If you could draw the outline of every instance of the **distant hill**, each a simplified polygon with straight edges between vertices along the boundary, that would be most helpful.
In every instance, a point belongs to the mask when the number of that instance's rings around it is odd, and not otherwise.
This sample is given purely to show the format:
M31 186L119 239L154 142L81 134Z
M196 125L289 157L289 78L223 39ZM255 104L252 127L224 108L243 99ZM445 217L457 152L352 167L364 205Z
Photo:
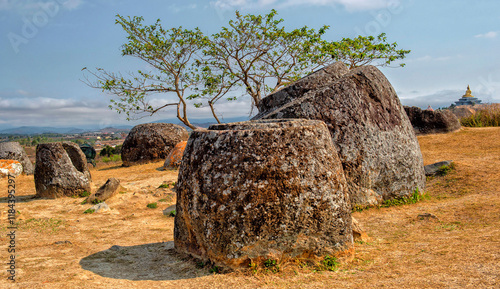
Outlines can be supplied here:
M50 127L43 127L27 126L23 126L21 127L17 127L1 130L0 129L0 134L11 134L28 135L48 133L71 134L82 133L86 130L73 127L60 128Z
M108 127L103 129L91 128L83 128L67 127L63 128L53 127L46 127L24 126L21 127L17 127L0 130L0 134L11 135L34 135L47 133L66 134L78 134L88 132L116 133L123 132L128 132L133 126L126 126Z
M215 119L213 118L207 118L205 119L190 119L191 124L192 124L197 127L202 128L207 128L211 125L217 123ZM249 117L245 116L241 116L243 117L237 117L227 118L221 119L221 122L226 123L238 122L245 121L249 120ZM177 119L164 119L162 120L155 121L152 123L172 123L177 124L186 128L189 128Z
M0 134L9 135L33 135L46 133L69 134L78 134L88 132L115 133L119 133L123 132L128 133L132 129L132 125L115 125L101 129L96 127L79 128L77 127L44 127L30 126L12 127L0 129ZM204 119L194 119L190 121L194 126L202 128L208 128L211 124L215 124L217 122L212 118L208 118ZM241 117L237 117L221 119L223 123L237 122L249 120L249 118L245 116ZM187 127L176 118L166 119L155 121L152 122L156 123L172 123L180 125L187 128Z

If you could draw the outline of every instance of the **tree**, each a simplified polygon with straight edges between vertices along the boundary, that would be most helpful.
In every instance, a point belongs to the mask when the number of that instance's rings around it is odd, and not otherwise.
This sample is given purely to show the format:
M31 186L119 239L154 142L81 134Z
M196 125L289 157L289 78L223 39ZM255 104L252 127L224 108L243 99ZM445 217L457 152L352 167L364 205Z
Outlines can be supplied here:
M335 61L342 61L351 69L361 66L371 64L378 66L389 66L394 61L405 58L407 54L411 52L411 50L396 50L397 43L386 43L387 38L385 33L382 33L375 38L374 36L366 36L368 37L359 36L353 39L348 38L344 38L340 41L334 42L324 42L323 52L330 54ZM404 67L405 63L401 63L400 66Z
M119 98L111 100L110 108L127 115L127 120L131 120L131 114L140 115L144 113L151 115L168 106L176 106L178 119L190 128L196 129L188 120L186 99L193 88L201 82L195 60L201 57L201 49L206 45L208 40L198 28L190 30L180 28L163 29L159 19L155 24L148 26L142 24L143 18L139 17L127 18L117 15L116 24L120 24L127 34L128 43L124 44L122 48L122 55L136 57L144 61L156 71L152 72L144 72L139 70L136 75L131 74L129 78L97 67L97 72L89 71L98 81L92 82L87 79L87 84L117 96ZM148 101L147 96L153 93L168 93L174 97L172 101L156 106Z
M252 100L252 108L257 107L263 97L280 89L319 68L337 61L343 61L351 69L362 65L373 64L385 67L396 60L404 58L411 50L396 50L397 43L387 43L385 33L380 34L377 38L371 36L365 37L359 36L353 39L346 38L336 42L324 41L322 37L329 27L324 25L317 31L306 26L286 32L282 24L284 20L276 18L277 13L274 9L267 15L241 15L237 10L235 20L229 20L229 27L222 27L221 31L208 37L203 35L199 29L187 30L181 27L164 30L159 20L151 26L144 25L142 17L127 18L117 15L116 24L120 24L127 34L128 43L122 46L122 55L136 57L146 62L154 71L150 72L139 71L126 77L100 68L95 71L88 71L97 79L94 83L87 79L87 84L117 96L111 103L109 107L120 113L125 113L129 121L132 115L152 115L164 108L171 106L177 106L177 118L190 128L195 129L188 119L187 110L187 100L202 100L194 105L200 108L206 100L216 121L220 123L215 108L217 102L224 97L228 100L236 100L238 95L227 97L228 93L238 90L241 95L249 95ZM158 104L151 103L147 97L154 93L166 93L173 96L173 100Z
M236 20L229 20L229 27L223 27L221 32L212 35L209 47L204 51L207 58L203 64L208 66L217 68L216 76L222 76L223 80L215 77L216 81L210 82L211 87L210 91L216 91L216 99L220 99L231 87L238 86L243 87L245 91L252 99L253 106L257 106L263 97L269 93L275 92L287 84L296 80L320 66L326 64L325 60L330 61L321 50L321 37L329 27L324 25L317 33L314 29L309 29L305 26L301 28L288 32L280 25L284 19L275 19L277 13L274 9L269 14L256 16L250 14L243 16L236 10ZM230 100L235 100L233 96Z

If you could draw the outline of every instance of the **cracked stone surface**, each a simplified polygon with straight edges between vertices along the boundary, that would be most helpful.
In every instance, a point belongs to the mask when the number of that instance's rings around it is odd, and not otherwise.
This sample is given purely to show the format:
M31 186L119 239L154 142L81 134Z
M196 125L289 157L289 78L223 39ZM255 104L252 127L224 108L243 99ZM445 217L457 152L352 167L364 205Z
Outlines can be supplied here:
M352 251L351 211L344 173L327 128L323 122L311 120L265 120L213 125L207 130L196 130L190 136L179 172L174 238L176 250L203 260L230 267L248 266L251 261L276 257L306 257L348 254Z
M382 73L375 66L364 66L351 70L344 69L340 63L325 68L325 70L337 69L339 77L326 77L322 85L322 74L317 72L307 77L318 75L319 79L310 82L318 84L304 93L298 93L291 97L284 99L281 104L266 99L276 99L274 94L263 99L263 103L274 102L268 109L264 107L254 119L272 119L295 118L321 120L326 122L343 167L348 185L352 205L366 206L379 204L385 200L411 195L417 187L422 192L425 188L425 178L422 154L412 126L392 86Z
M36 160L34 177L37 197L56 198L66 196L74 196L84 192L84 191L91 192L91 177L87 165L86 157L77 145L71 142L59 142L55 143L38 144L36 152Z
M175 145L182 141L186 141L188 139L189 135L186 129L178 125L167 123L148 123L135 126L129 133L123 144L121 154L122 161L124 166L129 166L157 161L161 160L165 160Z

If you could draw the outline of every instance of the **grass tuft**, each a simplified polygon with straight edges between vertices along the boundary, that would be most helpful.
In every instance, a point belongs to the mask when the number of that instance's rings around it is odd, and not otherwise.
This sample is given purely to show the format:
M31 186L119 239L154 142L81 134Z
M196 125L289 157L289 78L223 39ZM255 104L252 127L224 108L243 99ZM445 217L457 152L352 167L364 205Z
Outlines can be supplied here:
M404 205L409 204L414 204L418 202L426 199L430 199L430 195L426 193L422 194L420 194L418 187L412 194L411 196L393 199L384 201L381 206L382 207L388 207Z
M150 208L154 209L158 207L158 206L157 202L153 202L155 203L151 203L147 204L147 207Z
M455 164L453 162L449 165L444 165L439 168L436 173L436 175L440 176L444 176L451 172L451 171L455 169Z

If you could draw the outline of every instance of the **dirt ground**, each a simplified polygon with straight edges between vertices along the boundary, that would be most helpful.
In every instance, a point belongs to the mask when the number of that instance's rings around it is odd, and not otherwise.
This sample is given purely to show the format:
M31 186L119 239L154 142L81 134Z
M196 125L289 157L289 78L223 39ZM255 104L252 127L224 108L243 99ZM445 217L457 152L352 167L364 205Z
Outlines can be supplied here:
M20 176L16 178L17 214L18 228L16 232L16 283L7 280L8 245L7 232L7 179L0 179L0 248L0 288L331 288L500 288L500 145L500 128L466 128L454 133L430 135L418 137L426 164L453 159L457 168L446 176L428 178L426 192L429 198L416 204L383 208L374 208L353 214L365 228L372 240L355 244L356 251L354 260L340 264L337 271L316 271L314 266L302 267L292 263L282 264L278 273L245 271L220 274L209 273L209 267L199 268L196 263L177 255L173 249L174 218L162 215L162 210L175 203L175 192L170 188L157 188L162 184L170 184L177 180L177 171L161 171L162 162L125 168L117 164L91 169L94 191L110 177L119 178L123 187L118 195L107 201L111 210L92 214L82 213L92 205L81 205L84 198L36 199L33 176ZM429 212L436 217L420 220L417 215ZM158 203L158 208L148 208L147 204Z

